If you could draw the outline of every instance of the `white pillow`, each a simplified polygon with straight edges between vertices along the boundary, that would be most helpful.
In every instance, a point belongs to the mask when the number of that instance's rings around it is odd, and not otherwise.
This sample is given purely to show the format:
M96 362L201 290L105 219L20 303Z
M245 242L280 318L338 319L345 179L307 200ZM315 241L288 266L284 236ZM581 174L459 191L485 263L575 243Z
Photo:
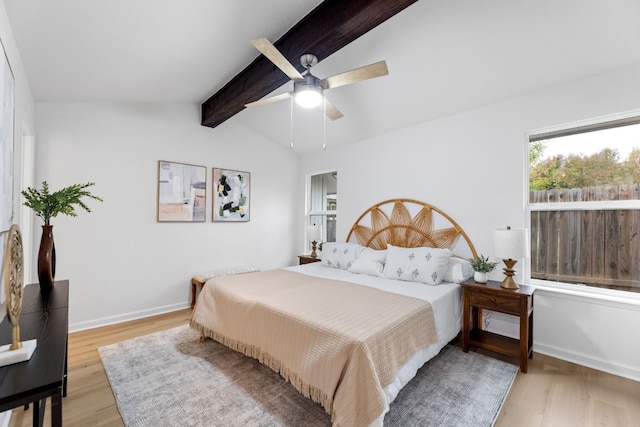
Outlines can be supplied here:
M451 257L449 261L448 266L443 278L444 282L456 283L460 283L474 276L474 271L470 264L468 260L463 259L455 257Z
M383 271L383 276L388 278L408 281L419 282L431 285L438 285L442 280L447 269L451 253L449 249L430 248L426 247L414 248L405 248L388 245L386 261Z
M363 248L362 246L356 243L332 242L323 243L322 258L321 265L346 270L350 268L357 258Z
M348 271L353 273L370 275L375 276L380 276L383 270L386 257L386 250L376 250L365 247L360 253L355 261L348 269Z

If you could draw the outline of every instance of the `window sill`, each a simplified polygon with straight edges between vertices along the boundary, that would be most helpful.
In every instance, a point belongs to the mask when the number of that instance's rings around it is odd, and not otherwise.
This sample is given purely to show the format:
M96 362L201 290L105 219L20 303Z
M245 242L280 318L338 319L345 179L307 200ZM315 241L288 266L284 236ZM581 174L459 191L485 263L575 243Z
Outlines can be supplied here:
M627 292L608 289L590 287L585 285L572 285L554 282L552 283L545 281L531 279L527 284L548 292L589 299L612 303L636 306L640 308L640 293Z

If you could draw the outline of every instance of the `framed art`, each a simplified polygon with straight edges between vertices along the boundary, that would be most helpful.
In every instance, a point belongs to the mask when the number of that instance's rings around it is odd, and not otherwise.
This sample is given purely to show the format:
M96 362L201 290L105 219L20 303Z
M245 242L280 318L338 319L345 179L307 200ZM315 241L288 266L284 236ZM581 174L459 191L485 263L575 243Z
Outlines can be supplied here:
M0 231L8 231L12 223L13 215L13 177L14 123L14 87L15 83L13 74L11 69L2 43L0 42L1 55L0 74L0 159Z
M8 233L13 221L13 199L14 123L14 94L15 80L3 45L0 41L0 116L0 248L4 248ZM4 292L0 292L0 308L3 314L0 314L0 321L4 318ZM0 266L4 266L4 251L0 250Z
M157 222L204 222L206 213L206 167L166 161L158 161L158 189Z
M217 168L213 168L213 211L212 220L215 222L246 222L250 220L250 173L246 172Z

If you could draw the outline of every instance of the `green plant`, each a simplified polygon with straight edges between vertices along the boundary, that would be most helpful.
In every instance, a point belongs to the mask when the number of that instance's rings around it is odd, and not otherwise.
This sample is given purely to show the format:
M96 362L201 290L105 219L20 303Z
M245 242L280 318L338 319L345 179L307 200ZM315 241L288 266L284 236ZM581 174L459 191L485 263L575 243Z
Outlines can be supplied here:
M474 271L487 273L493 271L498 264L497 262L490 262L488 257L484 257L481 253L480 256L476 258L470 258L469 260L470 264Z
M37 216L41 217L44 221L45 225L50 225L50 219L60 214L68 215L73 217L77 216L75 208L76 205L88 212L91 212L90 208L81 200L86 197L92 199L102 202L103 199L90 193L87 188L96 184L92 182L81 184L75 184L52 193L49 190L48 183L44 181L40 190L30 187L20 193L26 198L24 205L32 209Z

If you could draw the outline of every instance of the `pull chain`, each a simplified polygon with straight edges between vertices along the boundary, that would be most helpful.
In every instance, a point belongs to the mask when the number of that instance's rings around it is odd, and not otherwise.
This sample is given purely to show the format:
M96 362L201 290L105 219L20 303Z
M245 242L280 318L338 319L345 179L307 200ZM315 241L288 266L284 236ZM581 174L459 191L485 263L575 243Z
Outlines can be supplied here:
M290 149L293 150L293 102L294 96L293 98L293 94L290 98Z
M326 150L326 104L324 98L323 99L323 144L322 149L325 150Z

